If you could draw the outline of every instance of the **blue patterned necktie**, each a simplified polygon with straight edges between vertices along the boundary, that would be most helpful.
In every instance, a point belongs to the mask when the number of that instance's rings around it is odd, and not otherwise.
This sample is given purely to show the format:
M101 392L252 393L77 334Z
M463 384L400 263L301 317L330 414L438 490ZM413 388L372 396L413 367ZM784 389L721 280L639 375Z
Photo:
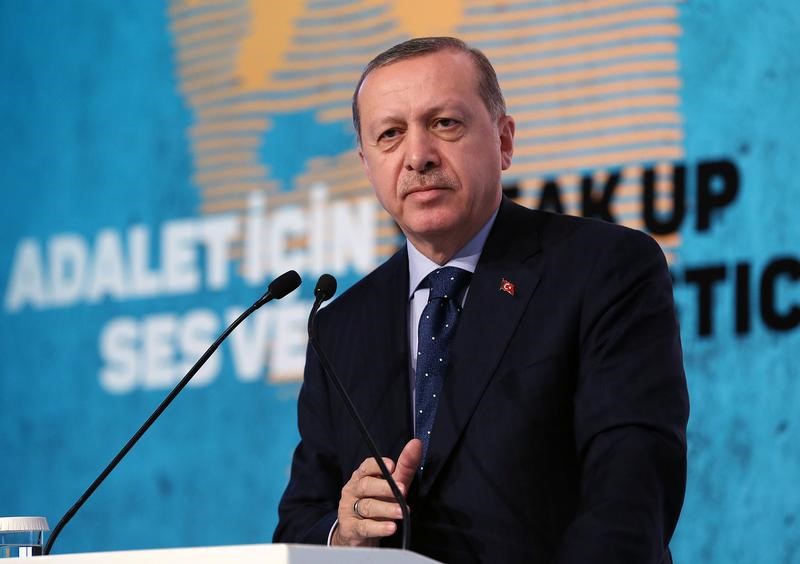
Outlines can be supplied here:
M421 474L426 457L439 398L447 370L449 358L449 347L461 309L459 297L471 276L471 272L455 267L444 267L431 272L426 278L430 286L429 300L422 313L419 324L415 387L415 414L416 418L415 435L422 441L423 449L422 462L419 469Z

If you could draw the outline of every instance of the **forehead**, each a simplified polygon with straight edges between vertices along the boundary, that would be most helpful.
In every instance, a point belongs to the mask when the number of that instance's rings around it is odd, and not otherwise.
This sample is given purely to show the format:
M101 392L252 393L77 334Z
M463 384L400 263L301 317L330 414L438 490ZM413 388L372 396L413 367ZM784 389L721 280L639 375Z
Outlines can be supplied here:
M392 106L404 106L417 108L425 106L462 102L469 105L478 104L483 105L479 94L478 83L478 74L475 63L467 53L453 50L445 50L398 61L372 71L365 79L358 92L359 109L362 116L376 111L387 110L396 110Z

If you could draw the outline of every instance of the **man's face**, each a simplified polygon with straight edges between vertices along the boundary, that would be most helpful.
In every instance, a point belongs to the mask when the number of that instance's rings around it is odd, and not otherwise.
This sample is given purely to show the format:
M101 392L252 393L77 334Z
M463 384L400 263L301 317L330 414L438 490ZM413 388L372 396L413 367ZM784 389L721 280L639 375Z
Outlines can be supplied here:
M513 148L514 122L509 116L493 119L478 92L478 73L468 54L451 50L446 50L397 62L375 70L367 76L358 94L361 129L360 157L379 200L415 246L438 263L446 261L475 235L495 210L501 197L500 175L510 165Z

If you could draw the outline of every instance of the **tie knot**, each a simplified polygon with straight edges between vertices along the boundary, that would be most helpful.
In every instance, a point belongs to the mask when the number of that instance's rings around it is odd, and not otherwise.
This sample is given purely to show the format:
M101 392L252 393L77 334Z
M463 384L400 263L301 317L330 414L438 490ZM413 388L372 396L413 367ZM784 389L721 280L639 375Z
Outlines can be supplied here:
M442 267L430 273L427 277L430 285L430 299L441 298L455 298L464 288L471 276L471 272L455 267Z

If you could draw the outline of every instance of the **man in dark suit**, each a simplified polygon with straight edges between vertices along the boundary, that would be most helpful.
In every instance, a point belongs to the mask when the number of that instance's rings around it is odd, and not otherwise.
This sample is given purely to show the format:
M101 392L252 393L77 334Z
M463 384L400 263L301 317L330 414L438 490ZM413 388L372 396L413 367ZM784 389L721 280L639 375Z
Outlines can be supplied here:
M449 37L407 41L379 55L367 66L354 96L354 117L362 162L380 201L407 236L408 245L332 303L319 316L320 340L412 506L412 549L446 562L671 562L668 545L680 512L685 486L688 401L669 273L658 245L643 233L606 223L529 210L503 198L499 175L512 164L514 121L507 113L494 72L484 55ZM370 546L393 541L399 509L340 400L329 386L313 353L309 353L298 408L301 441L295 453L290 482L280 506L275 541ZM441 292L440 274L465 281Z

